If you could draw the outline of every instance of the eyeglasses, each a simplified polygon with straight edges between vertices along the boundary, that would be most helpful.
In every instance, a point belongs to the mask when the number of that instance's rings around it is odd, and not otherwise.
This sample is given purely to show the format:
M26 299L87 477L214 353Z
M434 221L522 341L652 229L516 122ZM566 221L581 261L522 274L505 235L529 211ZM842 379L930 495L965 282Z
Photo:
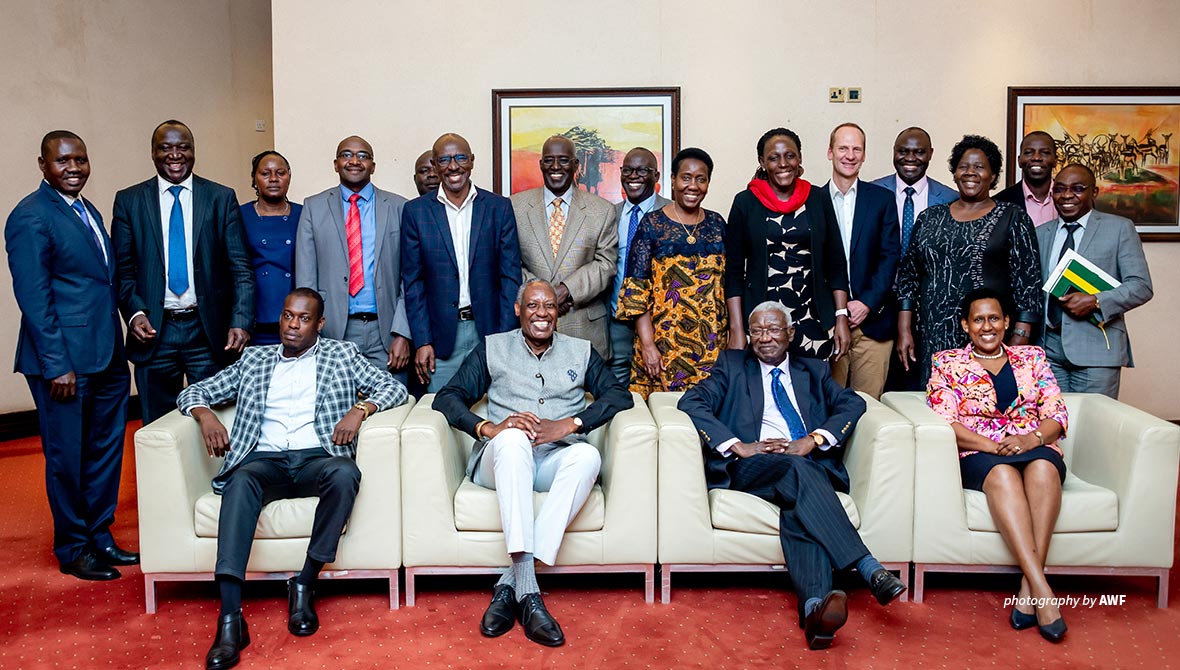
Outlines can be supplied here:
M769 335L776 338L786 331L786 329L781 327L758 328L749 329L749 334L752 339L756 339L760 338L764 335Z
M556 157L548 156L550 157L545 157L540 160L540 164L545 167L552 167L556 164L564 168L569 166L573 163L574 159L567 156Z
M621 167L620 172L621 176L628 177L636 175L644 179L656 171L654 168L646 167Z
M459 165L467 165L471 159L471 156L464 154L455 154L448 156L439 156L434 158L435 165L441 168L449 165L453 161Z
M1071 185L1059 184L1054 184L1051 190L1053 194L1061 195L1067 192L1067 191L1077 195L1083 195L1091 189L1090 185L1076 183Z
M337 159L348 160L354 159L354 157L361 161L370 161L374 158L372 153L364 151L355 152L355 153L349 150L344 150L337 154Z

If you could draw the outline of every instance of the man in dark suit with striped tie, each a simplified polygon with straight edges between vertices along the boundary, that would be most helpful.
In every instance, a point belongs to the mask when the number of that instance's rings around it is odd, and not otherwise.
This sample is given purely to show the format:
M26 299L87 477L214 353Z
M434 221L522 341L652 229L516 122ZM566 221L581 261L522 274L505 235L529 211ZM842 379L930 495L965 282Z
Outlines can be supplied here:
M780 507L780 535L784 558L798 596L801 623L810 649L826 649L848 617L846 593L832 589L832 569L856 568L882 606L904 593L906 586L871 555L848 518L835 492L849 492L849 476L842 462L844 445L867 405L855 392L836 384L825 361L787 355L795 331L787 309L779 302L766 302L757 306L750 315L750 349L722 351L710 377L684 394L677 407L688 414L702 439L708 487L745 491Z

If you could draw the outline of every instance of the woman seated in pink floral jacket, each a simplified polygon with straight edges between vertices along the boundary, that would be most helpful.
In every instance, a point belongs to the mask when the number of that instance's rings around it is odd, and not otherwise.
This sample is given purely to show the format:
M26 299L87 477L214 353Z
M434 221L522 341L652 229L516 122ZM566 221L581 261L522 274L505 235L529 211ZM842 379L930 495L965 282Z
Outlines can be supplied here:
M1057 441L1064 436L1067 425L1066 405L1041 347L1002 345L1010 321L1004 306L1005 297L989 287L968 292L961 304L961 326L971 339L967 347L935 353L927 393L929 406L952 425L959 449L961 475L964 488L984 491L995 524L1024 572L1017 603L1008 620L1017 631L1037 625L1042 636L1055 643L1062 639L1067 629L1042 570L1061 502L1061 485L1067 472Z

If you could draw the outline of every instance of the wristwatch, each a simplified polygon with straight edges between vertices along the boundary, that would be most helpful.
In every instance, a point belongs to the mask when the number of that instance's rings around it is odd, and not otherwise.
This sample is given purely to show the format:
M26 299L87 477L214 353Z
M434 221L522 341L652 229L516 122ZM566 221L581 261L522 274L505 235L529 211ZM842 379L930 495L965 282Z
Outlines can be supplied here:
M1045 445L1045 440L1043 435L1040 430L1034 430L1033 433L1038 438L1039 444L1038 446L1042 446Z
M813 432L809 434L815 442L815 448L822 448L826 443L826 439L821 434Z
M1015 336L1026 338L1031 334L1026 330L1022 328L1016 328L1012 331Z
M583 431L584 425L583 421L579 417L575 416L572 419L577 428L576 432L580 433Z
M370 414L367 403L363 401L359 401L351 407L354 409L360 409L364 415L362 420L367 420Z
M836 312L833 314L838 317L843 316L848 317L850 314L848 309L844 308L841 308L834 311Z

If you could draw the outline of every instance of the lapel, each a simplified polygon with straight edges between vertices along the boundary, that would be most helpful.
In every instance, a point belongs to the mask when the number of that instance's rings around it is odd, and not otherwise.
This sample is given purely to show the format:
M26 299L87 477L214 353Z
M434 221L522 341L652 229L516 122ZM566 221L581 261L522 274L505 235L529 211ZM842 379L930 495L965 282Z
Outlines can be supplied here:
M810 377L801 365L796 365L793 359L789 364L789 371L792 382L795 398L798 405L805 430L812 430L814 426L812 419L812 406L810 390Z
M576 239L580 228L585 219L584 210L587 204L585 199L576 185L572 185L567 192L570 200L569 207L569 213L559 246L558 252L554 261L554 269L558 268Z
M95 255L99 263L103 264L103 257L91 228L85 223L74 209L66 203L63 197L46 182L42 182L41 188L65 220L71 222L67 224L80 234ZM93 207L83 198L83 202L89 217L98 224L98 229L102 229L101 219ZM107 248L107 258L112 258L111 251L105 240L106 234L101 235L104 239L103 243ZM109 278L111 274L109 263L104 269Z
M160 209L161 201L158 189L158 177L153 177L148 181L142 184L141 208L145 208L148 222L146 236L155 246L156 255L161 268L165 268L162 235L162 226Z
M487 204L488 199L481 190L472 185L472 189L476 189L477 194L472 203L473 208L470 234L468 246L468 260L469 268L475 265L475 255L477 247L477 243L481 230L485 223ZM456 256L452 245L451 249L452 259ZM447 238L451 239L448 233Z
M1053 270L1056 264L1051 260L1053 241L1060 223L1060 218L1055 218L1036 229L1037 233L1042 271L1042 279L1047 279L1049 275Z
M965 350L967 350L965 366L960 385L963 388L968 388L974 384L983 384L987 386L987 392L981 395L980 400L986 403L981 409L988 414L998 412L1007 414L1006 408L999 408L996 390L990 374L970 353L973 349L973 345L968 344ZM1018 395L1017 405L1020 399L1021 381L1018 375L1017 380ZM1017 366L1012 366L1015 372Z
M855 203L851 237L849 252L849 259L846 259L851 266L851 258L861 256L857 251L864 235L864 231L867 225L866 219L868 215L867 210L868 206L865 202L866 190L862 181L858 179L856 183L857 194Z
M530 197L528 204L527 217L528 225L536 238L538 246L549 270L549 277L553 277L556 265L554 259L548 234L548 222L545 214L544 195L544 190L542 186L535 191L536 197Z
M330 356L322 336L319 343L319 349L316 356L316 382L315 415L319 417L328 415L327 401L324 390L329 386L327 382L328 376L334 368L343 368L334 360L329 360Z
M758 360L752 353L747 352L745 361L747 388L750 400L748 405L753 416L751 418L752 437L756 442L760 437L760 427L762 420L762 412L765 405L761 374L761 368Z
M1100 234L1102 214L1096 210L1092 210L1077 253L1087 259L1092 260L1090 254L1090 249L1096 237Z
M384 192L374 187L374 226L375 230L374 261L375 266L379 266L381 259L381 253L385 236L385 232L391 224L389 220L390 219L391 209L388 199L388 195Z
M449 259L456 269L458 268L457 258L449 224L446 207L434 197L427 202L428 210L433 225L442 241L442 245L447 252Z
M192 246L191 253L193 257L195 269L200 257L198 250L202 233L206 226L206 218L204 214L212 209L211 195L203 179L194 175L193 179L192 208L192 238L189 242Z
M337 186L328 190L328 198L327 207L333 224L332 228L336 231L347 266L348 253L345 226L342 211L342 200L341 187Z

